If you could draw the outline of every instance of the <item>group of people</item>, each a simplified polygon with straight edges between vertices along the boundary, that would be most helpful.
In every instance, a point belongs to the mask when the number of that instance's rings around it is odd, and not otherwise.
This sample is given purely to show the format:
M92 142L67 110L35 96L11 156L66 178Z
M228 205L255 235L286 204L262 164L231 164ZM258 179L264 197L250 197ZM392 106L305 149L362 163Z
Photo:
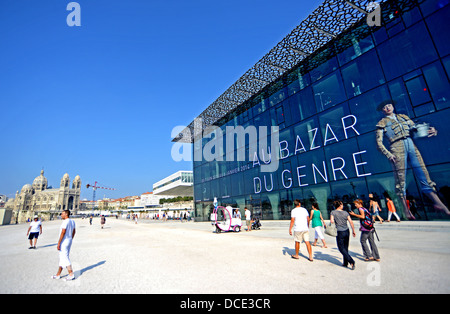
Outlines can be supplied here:
M375 222L375 217L379 215L379 204L370 193L370 208L373 208L373 215L365 208L362 200L358 199L354 201L354 205L359 210L359 214L345 210L342 202L338 200L333 203L334 209L330 215L330 224L336 225L336 241L339 251L343 257L343 262L342 266L346 267L350 266L353 271L355 268L355 262L348 251L350 236L349 224L351 228L353 237L356 237L354 225L350 215L360 219L360 229L361 233L360 240L365 261L380 261L380 256L374 238L375 230L373 226ZM305 242L309 256L308 261L313 261L312 249L309 236L309 229L310 223L315 232L315 239L312 245L316 247L318 239L322 240L323 248L327 248L322 228L326 228L326 225L318 206L316 202L312 203L310 213L302 206L300 201L297 198L294 202L295 207L291 212L291 220L289 230L289 234L294 236L295 244L295 255L291 255L292 258L299 259L300 243ZM62 224L60 228L60 234L57 246L59 253L59 267L56 275L52 276L53 279L59 279L63 268L67 268L69 275L65 280L72 280L75 278L69 256L72 242L76 232L76 226L74 220L70 219L70 210L64 210L61 214ZM42 232L42 224L38 217L34 215L34 220L30 225L28 229L27 234L30 244L29 249L36 249L36 243L39 236ZM399 222L401 220L396 213L395 208L391 199L387 196L387 204L389 211L388 222L393 214L396 216ZM245 214L247 226L247 231L251 231L251 211L245 206ZM240 212L236 209L233 214L233 218L241 218ZM102 214L101 221L101 227L103 228L106 219Z
M74 238L76 231L76 226L74 220L70 219L70 210L64 210L61 214L62 223L60 227L59 237L57 245L57 249L59 252L59 267L56 275L52 276L53 279L59 279L62 271L65 266L70 274L64 280L72 280L75 278L69 256L73 238ZM29 249L36 249L36 245L38 237L43 233L42 223L37 215L36 215L33 222L31 222L29 227L27 231L27 235L30 242L30 246Z
M247 231L251 231L252 227L252 223L253 221L251 216L251 212L246 206L244 209L244 213L246 221ZM241 213L240 212L238 208L235 208L233 211L232 218L235 218L242 219Z
M71 262L69 257L73 239L75 236L76 230L76 226L74 220L70 218L70 210L64 210L61 214L62 223L60 227L58 240L57 245L57 249L59 252L59 265L57 273L50 278L56 279L60 279L61 272L63 271L63 268L67 268L69 275L64 279L67 281L74 280L75 278ZM43 233L42 222L36 214L33 220L30 225L27 231L27 236L30 242L30 246L29 249L36 249L36 246L39 235Z
M334 209L331 213L330 218L330 224L335 225L336 229L336 241L339 251L343 257L343 262L342 266L346 267L350 266L353 271L355 268L355 262L348 251L350 236L349 224L351 228L353 237L356 237L355 229L351 216L353 216L360 219L360 226L361 236L360 241L364 256L364 261L380 261L380 256L374 238L375 229L373 227L373 218L370 212L365 208L362 200L359 199L354 201L355 206L358 210L360 214L356 214L351 211L345 211L342 201L336 201L333 203ZM312 246L316 246L318 239L321 239L324 248L327 248L322 228L327 228L322 216L317 203L312 204L310 214L307 209L301 206L301 202L297 199L293 201L295 207L291 212L291 220L289 230L289 234L294 236L295 246L295 254L290 256L294 259L299 259L300 243L305 242L309 256L308 261L313 261L312 249L309 236L309 227L311 222L311 226L315 231L315 239ZM370 249L367 244L369 241Z
M380 215L381 208L378 202L374 197L373 194L369 194L370 204L370 205L369 209L373 209L372 210L373 221L374 223L377 217L382 225L384 221ZM386 195L386 202L388 209L388 217L387 222L390 222L390 220L393 214L397 219L397 222L400 222L400 218L396 212L396 209L394 203L390 197Z
M105 215L101 215L100 220L101 225L101 229L103 229L106 222L106 218ZM93 215L90 215L89 217L89 221L90 225L92 225L93 219L94 218Z

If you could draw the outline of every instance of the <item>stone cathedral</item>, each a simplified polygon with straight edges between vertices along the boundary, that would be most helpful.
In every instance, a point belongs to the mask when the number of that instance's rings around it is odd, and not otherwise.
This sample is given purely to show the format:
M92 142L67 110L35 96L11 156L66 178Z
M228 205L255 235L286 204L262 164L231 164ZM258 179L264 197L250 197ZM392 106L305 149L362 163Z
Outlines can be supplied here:
M48 220L53 219L60 214L62 210L68 209L75 213L79 208L80 202L81 180L77 174L71 185L69 175L66 173L61 179L59 188L52 188L48 186L47 178L44 175L43 169L39 176L35 178L32 185L26 184L22 187L21 192L17 191L14 199L9 199L5 207L13 209L12 221L24 222L28 219L33 219L34 215L38 215L41 219Z

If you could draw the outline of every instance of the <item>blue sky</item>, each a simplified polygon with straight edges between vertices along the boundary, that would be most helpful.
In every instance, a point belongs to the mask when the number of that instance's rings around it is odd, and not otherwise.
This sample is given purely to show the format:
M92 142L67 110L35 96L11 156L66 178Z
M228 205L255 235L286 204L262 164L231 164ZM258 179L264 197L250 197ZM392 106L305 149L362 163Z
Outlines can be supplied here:
M82 198L92 199L92 191L85 188L86 184L98 181L100 185L116 188L116 192L99 190L97 198L136 195L152 190L152 184L179 170L192 170L192 162L174 162L171 156L171 131L175 126L187 125L305 18L323 1L316 0L229 0L225 1L187 0L130 0L126 1L102 0L80 0L81 12L81 27L69 27L66 23L68 0L0 0L0 7L0 193L12 197L25 183L31 183L43 167L50 186L59 187L61 177L67 172L72 180L77 174L83 179Z

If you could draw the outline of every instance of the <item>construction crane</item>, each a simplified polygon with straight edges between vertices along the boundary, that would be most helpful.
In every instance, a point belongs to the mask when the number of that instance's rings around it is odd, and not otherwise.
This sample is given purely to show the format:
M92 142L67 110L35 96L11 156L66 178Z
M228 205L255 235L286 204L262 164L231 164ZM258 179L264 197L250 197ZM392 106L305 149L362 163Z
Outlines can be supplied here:
M93 206L95 206L96 192L97 189L116 190L116 189L113 188L103 187L97 185L97 184L99 182L95 181L94 185L88 184L87 183L86 188L92 188L93 190Z

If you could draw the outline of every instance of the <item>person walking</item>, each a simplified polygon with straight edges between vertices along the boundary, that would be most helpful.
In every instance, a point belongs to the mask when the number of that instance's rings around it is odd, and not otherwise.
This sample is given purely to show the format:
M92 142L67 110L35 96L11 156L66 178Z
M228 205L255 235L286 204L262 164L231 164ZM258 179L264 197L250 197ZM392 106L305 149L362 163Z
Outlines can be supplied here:
M373 194L369 194L370 203L369 210L371 207L373 215L372 213L373 222L375 223L376 218L377 216L379 220L381 224L382 224L384 220L381 218L380 213L381 209L379 205L377 200L374 198Z
M103 229L106 222L106 218L103 214L101 217L100 223L101 221L101 229Z
M65 266L70 274L66 279L66 281L75 279L70 259L69 257L73 239L75 235L76 231L76 226L74 220L70 219L70 210L65 210L61 213L61 217L63 221L60 228L60 235L57 246L57 250L60 251L59 256L59 266L58 271L56 275L52 276L53 279L59 279L62 271Z
M37 215L34 216L34 221L30 223L30 225L28 229L27 234L30 244L30 245L29 249L36 249L36 246L37 240L40 234L42 234L42 224ZM33 243L33 238L34 240L34 246Z
M413 216L418 216L420 220L421 219L422 219L421 215L418 213L418 209L416 201L413 196L409 196L409 198L407 198L407 204L408 208Z
M245 214L247 229L247 231L251 231L251 214L250 210L246 207L245 208Z
M316 246L318 238L320 238L323 244L323 248L327 248L327 246L324 237L322 227L325 227L325 223L322 216L317 203L315 201L312 205L311 213L309 218L311 222L312 227L315 231L315 239L313 244L311 245Z
M356 217L360 219L360 230L361 232L360 241L362 248L365 261L380 261L380 256L374 238L375 229L373 225L373 221L370 213L363 205L363 201L360 199L358 199L353 202L358 210L359 210L359 214L356 214L350 211L350 216ZM367 246L367 241L369 242L370 248Z
M397 222L400 222L400 219L396 212L396 209L394 204L392 200L389 196L386 196L387 205L388 209L388 217L387 222L391 222L390 221L392 214L397 218Z
M355 262L348 252L349 240L350 236L348 227L347 222L349 222L352 229L352 233L354 238L356 236L353 223L348 212L343 210L343 203L338 200L334 202L334 208L336 209L331 212L330 219L331 223L336 224L337 232L336 240L338 248L340 252L343 256L343 264L342 266L346 267L350 264L353 271L355 268Z
M294 259L299 259L300 244L303 240L305 242L308 252L309 256L308 260L312 262L313 261L312 254L312 250L311 245L309 241L309 223L310 221L308 211L303 207L301 207L301 203L297 198L294 202L295 208L291 212L291 220L289 229L289 233L292 237L292 230L294 231L295 249L295 255L290 255Z

